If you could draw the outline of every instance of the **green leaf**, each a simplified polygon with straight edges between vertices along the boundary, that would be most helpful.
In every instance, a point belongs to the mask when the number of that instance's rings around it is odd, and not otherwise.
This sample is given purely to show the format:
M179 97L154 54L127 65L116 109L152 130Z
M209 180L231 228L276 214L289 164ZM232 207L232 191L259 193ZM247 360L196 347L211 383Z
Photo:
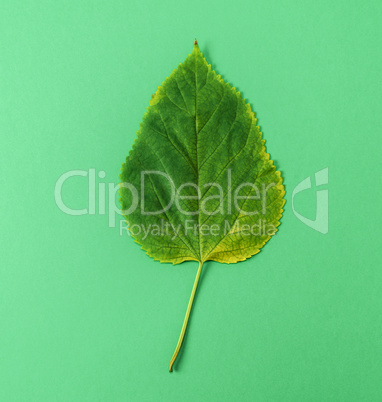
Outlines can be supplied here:
M283 211L285 193L280 173L266 151L262 135L250 106L235 88L224 82L207 63L196 42L191 53L172 73L155 92L144 116L131 151L122 167L120 190L122 209L132 235L147 253L156 260L178 264L184 261L196 260L200 263L178 345L170 364L170 372L182 342L203 263L210 260L226 263L234 263L245 260L258 252L276 231Z

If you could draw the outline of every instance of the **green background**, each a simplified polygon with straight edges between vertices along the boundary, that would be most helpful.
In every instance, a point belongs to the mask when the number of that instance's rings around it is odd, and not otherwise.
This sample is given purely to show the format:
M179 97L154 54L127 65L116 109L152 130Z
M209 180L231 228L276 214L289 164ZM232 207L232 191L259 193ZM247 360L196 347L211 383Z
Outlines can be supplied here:
M1 168L0 297L0 401L377 401L382 399L382 356L381 165L381 25L382 9L380 1L210 1L7 1L0 4L0 164ZM73 169L106 171L106 179L97 179L97 183L117 182L121 167L152 94L172 70L190 54L195 36L212 67L241 91L254 108L269 151L285 178L287 204L279 233L252 259L233 265L206 263L201 280L183 350L172 374L167 369L177 341L198 264L192 262L174 266L153 261L126 234L108 226L108 215L69 216L60 211L54 201L54 186L61 174ZM323 235L302 224L292 213L291 192L300 181L329 166L329 234ZM63 186L63 199L71 208L87 208L88 179L77 176ZM313 219L315 214L315 188L295 196L297 211Z

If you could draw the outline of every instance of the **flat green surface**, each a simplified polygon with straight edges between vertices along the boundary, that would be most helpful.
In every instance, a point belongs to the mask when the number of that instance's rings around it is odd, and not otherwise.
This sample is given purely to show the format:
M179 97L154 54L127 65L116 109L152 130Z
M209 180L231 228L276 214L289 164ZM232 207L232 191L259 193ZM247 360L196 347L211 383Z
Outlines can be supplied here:
M247 1L223 2L115 1L101 2L69 1L2 1L0 5L0 158L1 176L0 291L0 401L380 401L382 392L382 352L381 169L381 3L377 1ZM168 364L177 341L197 267L197 262L174 266L153 261L118 227L109 228L107 215L68 216L59 210L54 201L54 186L61 174L73 169L105 171L107 176L96 183L118 182L121 165L132 144L151 95L162 81L191 52L194 36L207 59L222 77L240 90L254 108L269 151L285 179L287 201L279 232L254 258L235 265L206 263L182 353L173 373L168 374ZM291 194L298 182L329 166L329 230L326 236L301 223L292 213ZM87 208L88 179L77 176L63 185L63 200L73 208ZM315 188L295 196L295 208L304 216L315 217Z

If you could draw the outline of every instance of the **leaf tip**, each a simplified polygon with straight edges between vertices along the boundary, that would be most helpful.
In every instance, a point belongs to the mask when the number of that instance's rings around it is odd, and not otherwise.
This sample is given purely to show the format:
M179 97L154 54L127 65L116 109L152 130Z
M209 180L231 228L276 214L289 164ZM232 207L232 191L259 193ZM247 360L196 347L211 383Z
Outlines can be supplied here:
M194 44L196 46L198 46L198 43L196 38L195 37Z

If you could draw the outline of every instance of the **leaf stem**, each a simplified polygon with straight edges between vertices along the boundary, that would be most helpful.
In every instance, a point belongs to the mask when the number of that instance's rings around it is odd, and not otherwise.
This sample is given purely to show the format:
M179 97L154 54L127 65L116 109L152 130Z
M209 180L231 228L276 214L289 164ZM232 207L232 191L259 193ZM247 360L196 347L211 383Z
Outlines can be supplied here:
M185 334L193 302L196 291L200 276L203 264L203 262L199 262L199 267L196 276L191 294L188 305L185 317L179 338L176 348L170 362L169 367L169 371L172 372L172 368L180 350Z

